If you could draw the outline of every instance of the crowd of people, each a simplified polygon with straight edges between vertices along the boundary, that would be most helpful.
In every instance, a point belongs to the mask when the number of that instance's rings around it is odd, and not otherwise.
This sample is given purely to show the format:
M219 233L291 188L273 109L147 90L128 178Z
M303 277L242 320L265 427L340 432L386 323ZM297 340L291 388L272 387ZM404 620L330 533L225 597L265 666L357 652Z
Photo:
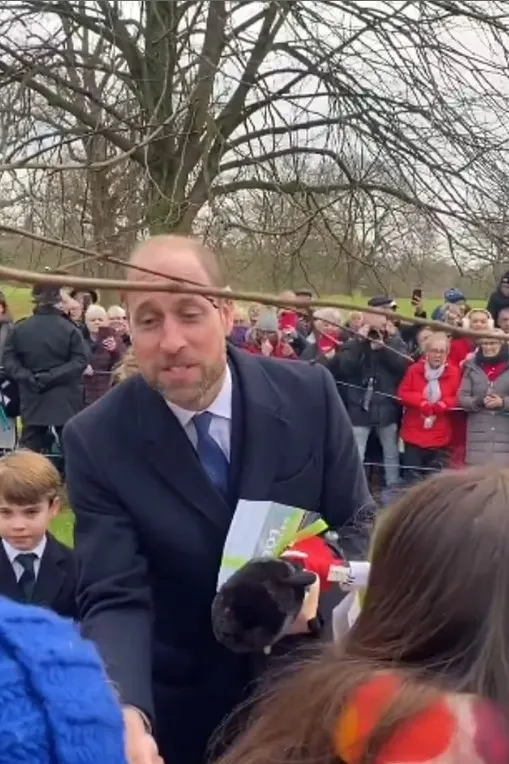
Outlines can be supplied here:
M7 764L64 764L101 759L117 764L199 764L216 759L222 764L334 762L341 764L508 764L509 752L507 650L509 474L506 407L509 400L509 276L505 274L487 310L469 309L459 290L449 290L436 316L452 328L448 331L429 328L421 298L414 299L419 325L396 321L397 303L388 297L371 298L370 307L387 313L356 312L345 318L332 308L304 316L289 308L276 311L252 304L245 313L231 300L157 290L128 293L128 323L123 307L102 308L97 294L34 288L34 315L13 324L5 300L0 298L4 417L14 419L18 390L23 446L0 458L0 592L9 599L0 599L0 759ZM316 536L324 550L334 548L349 580L359 559L370 572L355 613L335 642L327 646L327 609L318 574L302 607L269 650L235 651L218 639L210 618L230 530L241 507L252 523L265 504L305 509L327 529ZM140 244L130 256L128 279L142 282L148 272L217 290L225 285L215 254L197 241L178 236L157 236ZM74 550L64 549L50 534L50 522L58 511L60 477L52 462L34 451L50 451L50 439L64 444L66 489L76 517ZM376 439L380 447L387 490L416 482L381 513L373 502L362 463ZM310 560L291 563L281 557L290 590ZM251 588L241 610L249 629L255 629ZM478 340L453 333L460 325L481 333ZM48 609L79 622L81 632L49 613ZM443 466L467 463L472 469L440 471ZM270 606L266 618L280 617Z
M323 364L333 375L352 423L359 452L367 467L383 467L384 495L390 500L394 489L448 466L456 467L492 463L509 464L509 354L507 341L509 333L509 274L505 274L485 309L469 307L465 296L458 288L445 291L443 304L434 310L430 318L451 325L451 332L433 330L426 324L427 314L420 295L413 299L414 315L424 323L411 325L376 314L355 312L344 317L339 309L327 308L315 311L312 322L289 310L273 311L254 305L247 310L237 309L231 341L251 353ZM376 297L369 300L369 307L397 312L397 302L389 297ZM477 339L454 335L454 327L480 332L490 330L499 337ZM284 293L281 300L297 295Z
M253 355L318 363L330 369L353 426L358 449L374 485L380 484L382 500L390 500L395 489L444 467L509 461L509 357L505 335L509 334L509 273L504 275L485 309L469 308L465 295L456 288L445 291L443 304L434 310L430 319L477 331L495 329L501 339L470 339L432 330L426 323L427 314L420 294L413 298L414 316L424 322L419 325L402 323L374 313L355 311L344 317L340 309L318 308L310 318L291 309L269 309L258 304L236 305L229 342ZM4 296L0 294L0 364L3 368L0 390L3 406L0 427L0 449L8 450L18 443L16 417L22 415L21 446L59 457L59 444L62 428L75 413L99 399L116 383L135 371L127 313L122 306L101 307L96 291L59 290L45 287L33 289L34 315L14 324ZM370 298L368 306L396 312L398 302L387 296ZM281 302L298 296L312 298L311 291L281 293Z

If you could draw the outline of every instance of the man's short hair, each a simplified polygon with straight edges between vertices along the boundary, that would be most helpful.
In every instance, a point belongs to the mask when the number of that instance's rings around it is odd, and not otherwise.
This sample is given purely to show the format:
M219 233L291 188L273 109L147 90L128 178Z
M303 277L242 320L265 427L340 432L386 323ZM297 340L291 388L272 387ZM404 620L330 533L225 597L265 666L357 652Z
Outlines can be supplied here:
M128 270L131 266L135 270L139 253L146 247L150 245L165 244L177 246L191 250L196 256L202 265L210 280L210 285L219 288L226 288L226 281L215 252L197 239L178 235L166 234L154 236L138 244L134 249L129 259L128 266Z
M37 504L45 500L53 500L58 494L61 484L59 473L50 460L41 454L27 450L20 449L9 453L0 459L0 496L6 503L21 506L29 506Z

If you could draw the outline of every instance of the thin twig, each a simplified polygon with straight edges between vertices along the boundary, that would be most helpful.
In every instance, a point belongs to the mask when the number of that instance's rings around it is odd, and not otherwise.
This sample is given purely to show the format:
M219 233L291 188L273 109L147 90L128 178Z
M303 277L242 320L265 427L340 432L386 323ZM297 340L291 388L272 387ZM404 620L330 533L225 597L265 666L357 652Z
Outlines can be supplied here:
M152 292L197 295L262 304L277 307L287 307L305 311L317 308L330 307L348 311L357 311L384 316L392 321L398 320L404 323L427 326L433 329L464 337L500 339L500 335L492 331L480 332L458 327L453 327L443 322L406 316L397 312L335 300L321 298L312 300L302 297L280 299L278 295L268 295L255 292L225 289L208 286L192 285L171 280L145 281L135 281L81 277L72 275L44 274L4 266L0 266L0 279L11 282L28 284L49 285L82 289L112 290L124 292Z
M111 290L127 292L168 292L178 294L191 294L256 303L276 307L289 307L305 313L317 308L330 307L348 311L357 311L384 316L391 320L421 326L463 337L500 339L500 335L492 331L480 332L458 327L453 327L444 322L408 316L392 311L340 301L320 298L312 299L301 297L282 300L278 295L267 295L256 292L240 291L201 286L173 279L150 269L134 266L133 269L151 273L168 281L143 282L85 277L55 273L42 274L30 271L0 266L0 278L16 283L50 285L83 289ZM110 255L104 255L80 246L50 238L11 226L0 224L0 230L54 246L79 252L91 260L111 259Z

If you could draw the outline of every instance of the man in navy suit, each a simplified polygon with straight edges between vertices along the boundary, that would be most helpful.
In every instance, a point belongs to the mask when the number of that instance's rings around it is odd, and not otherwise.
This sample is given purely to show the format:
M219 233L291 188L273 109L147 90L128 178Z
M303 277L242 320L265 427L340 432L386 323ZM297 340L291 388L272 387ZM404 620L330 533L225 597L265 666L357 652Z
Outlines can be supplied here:
M340 529L371 501L350 424L331 376L323 367L248 355L225 344L234 322L232 301L189 295L140 291L127 294L133 345L141 374L130 378L72 420L63 432L68 486L76 517L75 544L79 567L78 602L85 633L98 644L124 704L129 762L147 764L158 760L152 730L166 764L200 764L211 735L224 717L242 700L253 677L251 660L227 651L213 639L210 614L223 547L238 499L271 500L321 513L331 526ZM132 256L129 278L142 282L174 278L205 286L223 286L215 256L196 241L176 236L160 236L143 243ZM162 273L158 279L135 266Z

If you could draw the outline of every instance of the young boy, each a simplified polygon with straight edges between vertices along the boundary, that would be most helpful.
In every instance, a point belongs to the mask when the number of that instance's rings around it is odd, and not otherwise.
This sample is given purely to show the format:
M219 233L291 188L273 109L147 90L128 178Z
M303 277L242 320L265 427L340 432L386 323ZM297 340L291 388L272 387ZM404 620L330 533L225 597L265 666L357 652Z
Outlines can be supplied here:
M60 500L58 494L60 483L59 473L50 461L41 454L25 450L12 451L0 460L0 594L17 601L45 606L66 617L77 619L76 597L76 573L74 552L56 540L48 531L50 523L60 510Z

